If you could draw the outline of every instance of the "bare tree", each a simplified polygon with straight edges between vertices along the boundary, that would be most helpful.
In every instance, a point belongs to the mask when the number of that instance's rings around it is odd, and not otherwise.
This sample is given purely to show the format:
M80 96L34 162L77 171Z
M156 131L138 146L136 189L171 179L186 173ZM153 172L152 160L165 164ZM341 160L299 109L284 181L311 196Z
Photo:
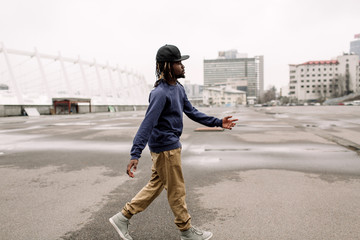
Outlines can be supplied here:
M324 89L325 91L324 84L323 82L319 83L315 86L315 88L314 89L316 94L318 98L317 99L318 102L323 102L325 99L326 98L326 94L324 94Z
M332 97L334 98L339 97L352 93L351 89L350 91L350 76L347 72L345 75L339 74L338 78L334 78L333 77L332 82L329 86L331 91L332 91L331 96Z
M265 91L262 98L261 98L263 103L270 102L272 100L276 100L276 91L277 91L275 86L271 86L268 90Z
M5 84L0 84L0 90L8 90L9 88L9 86Z
M338 78L333 78L331 83L330 83L329 87L331 91L331 97L334 98L340 97L342 95L341 91L342 87L340 83Z

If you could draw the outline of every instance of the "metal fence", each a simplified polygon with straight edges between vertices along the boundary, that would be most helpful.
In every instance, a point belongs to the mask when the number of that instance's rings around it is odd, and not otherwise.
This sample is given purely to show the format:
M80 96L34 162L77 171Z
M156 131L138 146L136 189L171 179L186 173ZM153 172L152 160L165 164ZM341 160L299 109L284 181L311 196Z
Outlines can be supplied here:
M57 56L40 53L35 49L31 52L4 48L4 44L0 42L0 104L12 104L16 105L29 104L52 104L52 98L90 98L93 105L146 105L148 94L150 90L143 75L122 69L118 66L111 66L108 64L98 64L95 59L92 61L87 61L80 58L75 59L64 57L59 53Z

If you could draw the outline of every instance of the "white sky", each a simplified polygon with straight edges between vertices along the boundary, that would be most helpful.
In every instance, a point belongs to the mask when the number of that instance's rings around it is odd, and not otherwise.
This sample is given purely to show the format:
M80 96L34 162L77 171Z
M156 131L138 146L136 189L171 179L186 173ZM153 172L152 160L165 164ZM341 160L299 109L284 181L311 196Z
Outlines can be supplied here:
M190 59L185 61L186 77L192 83L203 84L203 59L215 59L219 51L236 49L241 53L248 53L249 58L255 55L264 55L265 63L265 88L274 84L277 88L288 84L288 64L296 64L312 60L323 60L330 59L349 51L350 41L354 40L354 34L360 33L360 0L217 0L183 0L179 1L159 0L0 0L0 39L7 48L22 50L33 50L35 46L40 52L55 55L60 51L63 56L77 58L78 54L85 60L96 59L98 63L108 63L135 70L144 75L149 83L155 82L155 56L158 48L167 43L177 45L182 53L190 55Z

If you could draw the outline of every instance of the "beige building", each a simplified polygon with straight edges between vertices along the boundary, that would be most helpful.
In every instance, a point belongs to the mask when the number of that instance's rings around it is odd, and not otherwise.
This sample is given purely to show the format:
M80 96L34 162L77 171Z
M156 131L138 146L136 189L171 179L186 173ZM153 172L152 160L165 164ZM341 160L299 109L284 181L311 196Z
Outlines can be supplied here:
M314 61L310 61L300 64L293 64L289 65L290 84L289 85L289 97L295 98L299 101L321 101L355 92L360 92L360 78L359 55L345 54L337 57L335 60Z
M229 86L221 86L219 87L213 87L207 88L203 90L203 104L207 105L218 106L231 106L246 105L246 92L244 91L234 89Z

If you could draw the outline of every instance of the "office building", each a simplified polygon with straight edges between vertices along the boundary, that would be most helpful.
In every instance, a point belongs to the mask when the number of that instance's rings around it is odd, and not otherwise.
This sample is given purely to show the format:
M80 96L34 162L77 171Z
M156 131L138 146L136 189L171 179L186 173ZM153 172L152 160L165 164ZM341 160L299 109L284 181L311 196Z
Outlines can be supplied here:
M293 64L289 65L290 84L289 85L289 97L295 98L299 101L323 101L327 99L341 96L360 91L360 78L359 55L351 54L346 54L337 57L335 60L314 61L310 61L300 64Z
M220 51L217 59L204 60L204 88L220 86L231 84L237 90L245 91L248 97L260 97L264 88L264 56L257 56L250 58L245 54L238 53L235 49L228 51Z

